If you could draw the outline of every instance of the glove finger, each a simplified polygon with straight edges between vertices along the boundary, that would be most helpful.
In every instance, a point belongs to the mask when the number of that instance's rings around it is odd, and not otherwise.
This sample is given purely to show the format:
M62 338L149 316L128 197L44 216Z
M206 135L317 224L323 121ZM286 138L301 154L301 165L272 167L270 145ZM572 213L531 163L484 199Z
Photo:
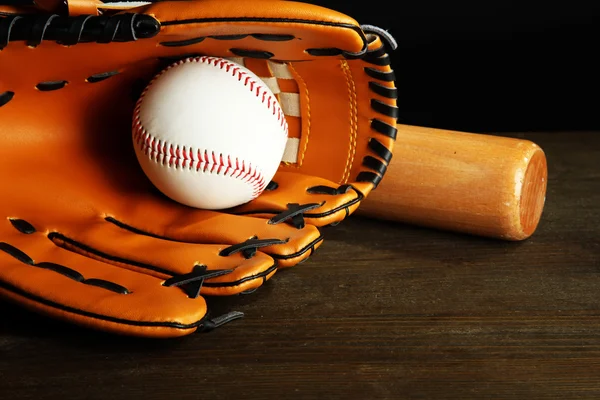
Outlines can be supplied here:
M188 335L206 322L207 307L203 297L192 298L178 286L165 287L163 279L110 265L58 247L43 234L3 235L6 240L0 243L0 289L5 297L45 314L84 326L122 334L158 337L170 337Z
M228 245L245 250L258 249L276 260L279 267L289 267L308 259L321 244L323 240L321 233L317 227L308 224L299 228L283 223L271 223L265 219L204 210L197 210L182 206L172 201L152 196L142 196L129 199L127 210L117 210L115 214L109 214L108 220L124 229L134 232L180 242Z
M233 214L240 215L248 215L269 219L269 223L278 223L285 222L297 227L301 226L307 223L318 226L335 225L352 213L359 206L360 202L370 191L371 185L359 183L341 185L323 178L290 172L279 171L265 191L257 199L227 211Z
M208 273L221 270L224 274L211 278L207 278L201 282L197 281L201 295L231 295L256 289L274 275L277 269L275 261L269 256L257 250L259 243L254 247L248 246L238 251L225 244L202 244L178 242L145 235L130 231L104 220L100 220L96 223L83 226L65 225L49 234L48 238L55 244L66 249L101 261L162 279L182 277L203 267Z

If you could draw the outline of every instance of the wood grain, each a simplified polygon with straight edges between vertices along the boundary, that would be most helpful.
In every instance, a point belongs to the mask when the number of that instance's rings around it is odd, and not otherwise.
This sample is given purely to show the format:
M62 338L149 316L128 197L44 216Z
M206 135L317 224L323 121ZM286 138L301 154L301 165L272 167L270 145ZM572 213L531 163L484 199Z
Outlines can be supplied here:
M209 333L193 335L180 340L163 341L122 338L71 327L25 312L0 302L0 399L17 399L325 399L600 399L600 132L581 132L517 134L513 136L538 142L548 157L549 176L546 208L535 235L525 241L511 242L375 220L356 216L338 226L325 230L326 243L304 264L278 273L265 287L251 295L209 300L214 314L239 309L247 316Z
M385 176L378 188L361 205L357 214L370 217L506 240L525 240L535 232L544 208L547 183L547 163L545 153L540 146L529 140L495 135L453 131L406 125L399 125L397 138L392 159Z

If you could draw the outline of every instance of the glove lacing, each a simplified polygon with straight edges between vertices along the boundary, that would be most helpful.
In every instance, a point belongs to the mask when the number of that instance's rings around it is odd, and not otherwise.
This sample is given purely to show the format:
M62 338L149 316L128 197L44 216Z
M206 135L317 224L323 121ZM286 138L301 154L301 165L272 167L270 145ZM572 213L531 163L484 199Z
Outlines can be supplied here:
M160 23L149 15L126 13L109 16L103 16L83 15L75 17L60 16L56 14L44 15L11 15L0 18L0 51L9 45L9 41L26 40L29 47L36 47L44 40L53 40L63 45L74 45L81 42L93 42L102 43L134 41L140 38L149 38L155 36L160 31Z

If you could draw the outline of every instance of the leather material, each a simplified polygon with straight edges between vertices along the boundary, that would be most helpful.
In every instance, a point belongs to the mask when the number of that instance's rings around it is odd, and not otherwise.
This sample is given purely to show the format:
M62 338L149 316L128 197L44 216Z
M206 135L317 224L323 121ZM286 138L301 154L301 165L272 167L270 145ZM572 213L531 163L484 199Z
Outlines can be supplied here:
M161 2L135 8L113 10L94 1L77 0L70 9L54 7L58 2L45 2L55 15L41 8L1 7L0 23L0 179L3 183L0 207L0 295L26 307L77 324L121 334L156 337L178 337L218 324L209 315L203 296L240 294L255 290L274 275L278 268L290 267L308 259L323 241L319 226L339 223L354 211L382 177L393 147L393 138L371 128L374 118L393 128L396 119L376 111L372 105L373 98L394 108L396 99L377 95L368 86L375 79L364 71L370 68L391 73L382 54L383 44L375 34L363 32L356 20L333 10L302 3L279 1L210 0ZM177 204L160 194L150 183L137 164L131 140L132 109L143 87L163 68L180 58L201 54L224 57L243 57L254 72L269 73L272 63L288 65L294 79L281 85L282 89L296 91L300 100L300 117L288 116L291 137L299 138L299 159L295 164L282 163L271 188L251 203L222 212L194 209ZM367 167L366 157L375 158L384 168L376 171ZM98 6L100 16L84 13ZM391 89L394 82L378 82Z
M393 150L394 138L379 133L370 126L375 118L395 130L396 118L376 112L371 106L371 101L380 101L395 110L396 100L372 92L369 84L377 81L365 72L365 68L374 68L373 63L366 58L353 61L333 58L315 60L309 63L289 63L296 77L296 81L302 86L298 89L301 99L301 124L290 124L290 136L300 137L298 162L294 164L283 164L272 181L278 183L278 189L266 192L254 201L231 210L235 213L266 216L279 212L285 208L290 199L303 203L315 203L323 205L304 214L306 221L319 227L339 223L356 210L362 201L377 185L367 182L356 182L361 172L374 172L363 164L366 157L376 158L386 166L389 162L369 148L370 141L375 140L389 151ZM336 194L310 193L310 187L325 186L335 189L351 184L350 189ZM381 39L375 38L368 46L373 53L383 47ZM379 85L395 91L394 82L378 81ZM384 73L392 73L389 65L375 67ZM376 58L386 59L387 53Z

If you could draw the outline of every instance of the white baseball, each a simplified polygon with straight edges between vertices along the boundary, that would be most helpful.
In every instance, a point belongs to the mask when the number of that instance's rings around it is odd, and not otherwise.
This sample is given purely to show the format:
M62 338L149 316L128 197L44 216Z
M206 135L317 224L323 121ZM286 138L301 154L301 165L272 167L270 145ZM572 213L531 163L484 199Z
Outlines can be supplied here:
M177 202L193 207L205 209L224 209L247 203L261 194L276 172L284 153L288 129L285 117L275 96L260 78L243 66L222 58L203 56L179 61L164 70L149 83L138 101L134 114L132 130L134 146L139 164L150 181L164 194Z

